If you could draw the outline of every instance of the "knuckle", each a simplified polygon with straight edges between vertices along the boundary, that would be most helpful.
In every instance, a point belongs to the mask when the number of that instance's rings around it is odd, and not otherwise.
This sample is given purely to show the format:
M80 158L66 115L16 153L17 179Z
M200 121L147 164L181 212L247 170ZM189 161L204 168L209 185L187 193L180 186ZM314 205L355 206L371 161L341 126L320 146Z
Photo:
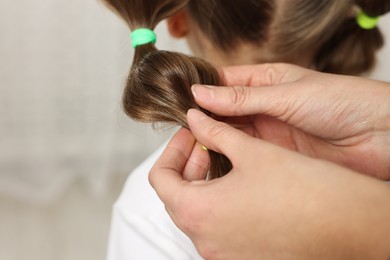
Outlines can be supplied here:
M233 105L232 108L238 112L240 112L243 110L249 99L251 94L250 95L251 90L250 87L238 86L236 86L232 88L231 97L231 104Z
M276 78L277 72L275 66L271 64L267 64L266 67L265 72L265 76L266 82L268 85L272 85L276 83Z
M289 71L293 68L292 65L291 65L284 63L267 63L269 64L264 64L264 77L266 85L271 86L279 84L283 82L288 72Z

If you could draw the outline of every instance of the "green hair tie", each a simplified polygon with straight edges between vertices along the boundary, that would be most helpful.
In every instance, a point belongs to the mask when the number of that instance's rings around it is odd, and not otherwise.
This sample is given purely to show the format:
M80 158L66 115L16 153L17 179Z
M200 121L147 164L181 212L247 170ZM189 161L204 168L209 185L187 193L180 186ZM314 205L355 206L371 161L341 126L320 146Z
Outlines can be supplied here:
M379 17L371 17L367 15L364 11L360 11L357 15L356 20L360 28L361 27L362 29L369 30L373 29L377 26L379 19Z
M154 31L150 29L144 28L140 28L135 30L131 33L132 45L135 49L138 46L147 44L152 43L156 44L156 35Z

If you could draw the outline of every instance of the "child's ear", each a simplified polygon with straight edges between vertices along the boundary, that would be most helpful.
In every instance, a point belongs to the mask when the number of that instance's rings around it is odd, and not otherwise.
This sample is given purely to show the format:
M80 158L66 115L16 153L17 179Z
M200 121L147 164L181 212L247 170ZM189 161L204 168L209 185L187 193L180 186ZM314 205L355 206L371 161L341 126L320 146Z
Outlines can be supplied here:
M176 38L180 38L185 37L188 33L189 29L188 22L188 16L187 11L183 10L169 17L167 20L168 29L171 35Z

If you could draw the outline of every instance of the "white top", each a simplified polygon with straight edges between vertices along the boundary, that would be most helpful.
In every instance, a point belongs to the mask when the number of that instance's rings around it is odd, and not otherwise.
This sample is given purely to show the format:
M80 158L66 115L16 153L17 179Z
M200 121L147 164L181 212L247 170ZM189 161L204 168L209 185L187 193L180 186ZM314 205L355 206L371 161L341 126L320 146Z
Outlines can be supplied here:
M164 144L130 174L128 179L120 196L114 205L113 210L107 260L169 260L192 260L203 259L197 252L194 245L187 236L176 227L166 211L163 204L158 197L148 182L148 174L151 168L163 151L167 144Z

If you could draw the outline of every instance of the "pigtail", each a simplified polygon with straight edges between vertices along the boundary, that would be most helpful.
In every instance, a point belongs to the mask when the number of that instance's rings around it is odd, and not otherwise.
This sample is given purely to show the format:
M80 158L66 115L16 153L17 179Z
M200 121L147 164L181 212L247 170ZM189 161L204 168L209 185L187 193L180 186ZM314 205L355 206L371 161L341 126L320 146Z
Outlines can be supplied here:
M158 51L153 42L135 46L135 53L132 66L123 95L123 107L126 114L132 119L147 123L166 123L188 127L186 116L187 111L192 108L201 109L196 103L191 92L191 85L196 84L222 85L217 70L211 65L203 60L174 52ZM113 10L121 16L127 23L132 31L142 28L153 30L159 22L178 11L186 6L189 0L156 0L152 1L140 0L105 0ZM210 160L209 179L220 177L228 173L232 167L230 161L224 156L209 150Z
M353 11L340 26L334 35L321 47L316 56L315 61L316 69L325 72L341 74L357 75L372 69L376 62L376 52L384 45L384 39L378 27L367 29L358 24L357 17L361 11L366 15L372 17L378 17L390 11L390 1L386 0L356 0L356 6Z

